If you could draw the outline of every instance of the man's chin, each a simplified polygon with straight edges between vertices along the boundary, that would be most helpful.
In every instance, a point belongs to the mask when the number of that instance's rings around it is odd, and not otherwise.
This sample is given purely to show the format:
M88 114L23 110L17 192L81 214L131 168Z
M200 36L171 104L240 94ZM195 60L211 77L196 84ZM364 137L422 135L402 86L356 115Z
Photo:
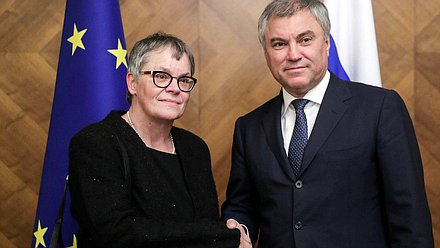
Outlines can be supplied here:
M296 79L292 79L288 80L286 84L289 88L298 90L306 88L309 86L309 81L304 78L294 78Z

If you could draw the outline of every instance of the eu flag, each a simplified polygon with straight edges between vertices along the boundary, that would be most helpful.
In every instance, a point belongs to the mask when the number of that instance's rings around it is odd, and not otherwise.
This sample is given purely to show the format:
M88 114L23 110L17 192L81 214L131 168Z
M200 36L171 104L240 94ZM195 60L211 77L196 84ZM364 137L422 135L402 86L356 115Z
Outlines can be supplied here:
M46 151L41 181L38 205L35 219L34 234L31 248L48 247L63 194L64 183L68 172L68 148L71 137L83 127L91 123L102 119L113 109L128 109L125 97L126 88L125 81L127 66L125 42L119 4L118 0L67 0L54 97ZM76 237L77 225L70 215L69 206L69 197L67 197L62 233L64 241L63 247L76 247Z

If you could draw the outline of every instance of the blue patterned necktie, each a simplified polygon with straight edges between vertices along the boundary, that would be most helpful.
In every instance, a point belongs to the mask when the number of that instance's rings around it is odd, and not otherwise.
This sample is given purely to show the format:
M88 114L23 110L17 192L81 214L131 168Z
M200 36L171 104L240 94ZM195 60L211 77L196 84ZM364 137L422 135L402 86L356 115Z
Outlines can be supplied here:
M298 175L301 169L301 165L303 156L304 149L307 143L307 120L304 112L304 108L308 101L309 100L303 99L297 99L292 102L296 112L296 120L289 147L288 156L289 161L293 169L296 176Z

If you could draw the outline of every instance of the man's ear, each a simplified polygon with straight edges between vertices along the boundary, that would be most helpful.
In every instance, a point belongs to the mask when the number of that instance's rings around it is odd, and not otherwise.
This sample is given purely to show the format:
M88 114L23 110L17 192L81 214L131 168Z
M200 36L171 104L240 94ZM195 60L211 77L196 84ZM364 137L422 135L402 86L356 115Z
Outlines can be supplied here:
M325 42L326 44L327 58L330 54L330 49L331 43L330 42L330 38L329 36Z

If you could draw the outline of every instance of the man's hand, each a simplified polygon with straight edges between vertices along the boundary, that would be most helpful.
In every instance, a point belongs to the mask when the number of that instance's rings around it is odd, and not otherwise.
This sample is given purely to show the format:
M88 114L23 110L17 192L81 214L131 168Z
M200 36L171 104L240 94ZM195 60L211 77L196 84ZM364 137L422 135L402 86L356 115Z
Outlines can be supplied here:
M247 234L243 226L234 219L228 219L226 223L226 225L229 229L234 230L232 229L237 229L239 230L241 235L240 239L240 243L239 248L252 248L252 244L248 232Z

